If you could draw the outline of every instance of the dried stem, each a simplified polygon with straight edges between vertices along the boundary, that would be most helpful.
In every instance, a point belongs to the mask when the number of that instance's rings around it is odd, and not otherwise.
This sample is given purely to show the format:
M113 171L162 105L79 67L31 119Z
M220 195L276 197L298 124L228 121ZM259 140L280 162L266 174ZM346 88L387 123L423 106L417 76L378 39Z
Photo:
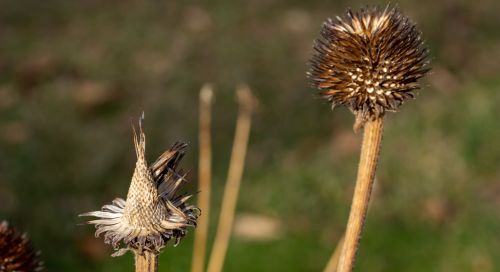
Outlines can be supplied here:
M212 251L208 266L208 272L220 272L222 270L231 232L240 185L243 172L244 164L251 124L251 115L254 105L254 101L250 89L246 86L239 86L237 92L238 101L240 105L230 163L222 203L221 212L219 218L218 226Z
M343 247L345 235L343 234L338 241L335 249L328 262L326 268L325 266L324 272L335 272L337 269L340 257L341 251Z
M138 253L134 253L135 257L135 262L136 272L154 272L158 271L158 255L148 251L144 251L142 255Z
M212 86L209 84L205 84L200 91L199 118L199 144L200 148L199 159L199 196L198 194L199 207L204 215L199 217L195 234L194 248L191 271L194 272L201 272L204 270L209 221L209 216L211 188L211 159L212 155L211 144L211 136L210 132L211 128L211 109L213 94Z
M346 231L344 243L339 265L338 272L350 272L353 268L360 239L367 211L376 170L383 130L383 116L374 120L367 121L364 125L364 133L357 179L352 203Z

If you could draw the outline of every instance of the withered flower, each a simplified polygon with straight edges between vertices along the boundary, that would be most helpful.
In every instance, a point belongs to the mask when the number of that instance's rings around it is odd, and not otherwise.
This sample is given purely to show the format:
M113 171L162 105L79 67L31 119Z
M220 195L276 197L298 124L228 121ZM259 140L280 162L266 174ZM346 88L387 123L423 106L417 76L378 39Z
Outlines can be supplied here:
M380 117L387 111L396 111L406 98L414 98L414 91L420 87L417 81L429 71L428 50L425 46L421 37L421 32L417 30L416 25L396 9L387 7L383 10L375 7L362 9L355 13L349 10L346 16L327 20L323 25L320 38L315 41L314 48L315 52L310 63L308 76L312 81L312 85L320 90L322 95L331 102L332 106L341 105L347 106L363 123L368 120Z
M96 226L96 237L103 233L105 243L111 244L116 251L112 256L119 256L124 254L128 249L141 256L145 250L157 255L170 239L174 239L176 246L187 231L187 227L195 227L200 211L197 207L190 205L186 202L192 195L179 194L179 189L187 182L182 171L177 169L179 163L184 155L187 144L178 142L165 152L152 164L148 166L146 161L145 154L146 139L142 127L143 115L139 122L139 135L134 131L134 141L137 158L136 166L129 189L126 201L117 197L111 204L103 206L101 211L96 211L82 214L81 216L92 216L100 218L86 222Z
M7 222L4 221L0 223L0 271L6 271L4 272L14 271L25 272L38 271L42 271L42 263L39 259L38 253L34 251L26 235L20 233L13 228L9 226Z
M346 16L327 20L323 25L320 38L315 41L313 55L308 73L314 87L318 88L323 96L334 105L346 105L356 115L355 131L364 126L364 131L355 189L338 266L334 265L327 267L340 272L352 272L367 212L379 156L384 124L384 116L387 111L396 111L405 100L414 97L415 90L419 89L418 80L429 71L428 50L425 46L416 25L394 8L387 7L382 10L376 7L363 9L355 13L349 10Z

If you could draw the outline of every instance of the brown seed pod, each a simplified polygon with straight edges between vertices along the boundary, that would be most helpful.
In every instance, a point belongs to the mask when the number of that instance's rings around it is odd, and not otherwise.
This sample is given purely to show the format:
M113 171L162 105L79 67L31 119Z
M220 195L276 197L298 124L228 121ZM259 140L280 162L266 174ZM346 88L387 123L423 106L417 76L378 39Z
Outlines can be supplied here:
M126 201L117 197L111 204L103 206L101 211L97 211L86 213L79 216L93 216L99 218L86 222L96 226L96 237L103 233L105 243L111 244L117 252L112 256L119 256L132 249L135 253L141 254L146 251L158 254L170 239L174 239L176 246L187 231L187 227L195 227L200 212L198 207L186 204L191 195L179 194L179 190L187 181L181 171L176 168L184 155L187 144L177 142L159 157L156 161L148 167L145 157L146 138L141 125L143 119L141 117L138 136L134 130L134 141L137 157L137 162L128 193Z
M417 81L429 71L428 50L425 46L416 25L396 9L387 7L383 10L376 8L363 8L355 13L349 10L346 16L327 20L323 25L320 38L315 41L314 54L310 62L310 69L307 75L311 80L313 86L321 91L321 95L329 100L333 106L345 104L362 122L383 116L386 111L396 111L406 98L414 98L414 91L420 88Z
M39 255L31 246L29 240L26 235L20 233L8 225L6 221L0 222L0 271L4 272L17 271L21 272L42 271L42 263L39 259Z

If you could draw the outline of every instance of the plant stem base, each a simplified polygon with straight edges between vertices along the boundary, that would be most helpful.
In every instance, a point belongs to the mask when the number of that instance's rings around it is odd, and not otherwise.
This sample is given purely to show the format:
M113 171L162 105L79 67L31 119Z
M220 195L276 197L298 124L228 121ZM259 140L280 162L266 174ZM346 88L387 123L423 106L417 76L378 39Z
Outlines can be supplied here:
M135 257L135 262L136 272L156 272L158 269L158 255L150 252L143 252L143 254L134 253Z

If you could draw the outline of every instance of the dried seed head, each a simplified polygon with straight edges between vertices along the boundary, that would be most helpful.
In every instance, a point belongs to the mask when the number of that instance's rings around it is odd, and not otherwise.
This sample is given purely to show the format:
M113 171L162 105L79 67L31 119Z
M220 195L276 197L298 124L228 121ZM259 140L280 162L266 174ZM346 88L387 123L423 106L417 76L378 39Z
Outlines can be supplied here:
M423 42L421 36L414 23L394 8L387 7L384 11L377 8L366 8L354 13L349 10L344 18L329 19L324 23L321 32L321 37L315 41L314 48L315 52L310 63L310 69L307 76L312 80L312 85L321 91L321 95L328 99L334 105L345 105L363 122L367 120L380 117L387 111L396 111L405 99L414 97L414 91L419 88L417 81L429 71L428 51Z
M42 271L42 264L39 259L38 253L33 250L26 235L18 232L13 228L8 226L7 222L4 221L0 223L0 271L10 272L11 271Z
M112 256L120 256L128 250L132 250L140 254L146 251L158 254L170 239L174 239L176 246L187 231L187 227L195 227L200 212L198 208L185 202L192 196L178 193L179 189L187 182L181 170L177 170L177 166L184 155L187 144L177 142L168 150L161 155L153 164L148 167L145 157L145 148L146 142L145 135L142 129L142 117L139 124L139 134L137 135L134 128L134 141L137 157L137 161L126 201L119 198L115 199L111 204L103 206L101 211L96 211L83 214L80 216L92 216L100 218L87 222L96 226L96 238L103 232L105 242L112 245L116 251Z

